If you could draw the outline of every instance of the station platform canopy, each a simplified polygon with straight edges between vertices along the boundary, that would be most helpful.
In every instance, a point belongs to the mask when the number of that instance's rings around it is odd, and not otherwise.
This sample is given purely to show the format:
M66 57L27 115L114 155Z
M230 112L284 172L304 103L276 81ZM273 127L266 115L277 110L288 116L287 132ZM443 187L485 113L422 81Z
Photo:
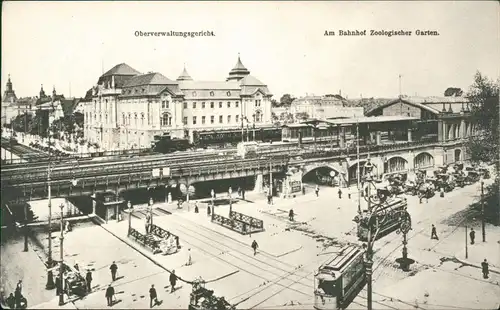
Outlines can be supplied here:
M314 119L304 121L297 125L298 128L300 125L325 126L338 126L358 124L381 123L391 122L412 121L419 120L419 117L413 117L407 116L396 115L392 116L383 116L361 117L342 118L322 120Z

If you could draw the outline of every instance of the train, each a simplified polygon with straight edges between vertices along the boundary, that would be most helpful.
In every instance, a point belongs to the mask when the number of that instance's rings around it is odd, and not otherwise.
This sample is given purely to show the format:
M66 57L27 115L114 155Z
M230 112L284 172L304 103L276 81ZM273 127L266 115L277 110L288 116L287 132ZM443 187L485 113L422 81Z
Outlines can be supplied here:
M240 142L245 141L272 142L281 141L281 128L271 127L265 127L252 130L243 130L243 140L241 129L212 130L213 131L193 131L193 141L192 143L187 139L172 138L168 133L161 135L156 135L153 140L151 146L154 152L163 153L171 153L177 151L185 151L189 149L215 147L235 146Z
M366 277L364 263L364 250L354 245L350 245L343 248L340 252L323 264L320 267L314 276L314 309L321 310L346 309L352 301L366 284Z
M396 198L388 200L378 207L373 215L373 217L370 221L372 224L377 223L379 231L374 239L377 240L400 228L402 212L406 210L407 206L407 202L406 199ZM360 241L367 241L369 228L368 218L363 215L360 219L357 215L354 220L357 224L357 236ZM366 209L362 212L368 212Z

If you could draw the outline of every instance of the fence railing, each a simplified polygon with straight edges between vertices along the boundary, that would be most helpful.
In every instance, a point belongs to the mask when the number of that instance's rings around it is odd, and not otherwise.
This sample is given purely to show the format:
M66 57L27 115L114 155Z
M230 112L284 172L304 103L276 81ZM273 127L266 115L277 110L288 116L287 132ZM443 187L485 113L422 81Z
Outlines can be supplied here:
M150 233L160 238L167 238L172 237L178 239L176 238L180 238L178 236L154 224L150 226Z
M249 225L246 223L236 219L230 219L218 214L213 214L211 220L212 222L224 227L241 234L245 235L252 232L249 229Z
M145 235L133 228L130 228L129 231L128 237L138 243L142 246L153 252L158 246L158 241L155 240L153 236L149 235Z
M238 212L232 211L230 213L230 219L232 219L240 221L246 224L247 224L247 230L250 230L251 233L262 231L264 230L263 222L264 221Z

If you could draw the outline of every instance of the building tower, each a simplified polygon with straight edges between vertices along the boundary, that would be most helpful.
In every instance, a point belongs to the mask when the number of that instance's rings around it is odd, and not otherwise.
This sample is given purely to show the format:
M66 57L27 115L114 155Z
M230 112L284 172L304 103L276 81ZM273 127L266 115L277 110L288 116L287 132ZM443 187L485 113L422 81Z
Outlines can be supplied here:
M10 73L8 76L8 80L6 84L6 89L3 96L2 101L3 102L7 102L11 103L16 101L17 99L16 95L13 89L12 83L10 77Z
M46 96L46 95L43 88L43 83L41 86L40 93L39 91L40 98L45 98Z
M234 68L230 71L229 75L226 81L231 81L233 80L238 81L242 79L246 76L250 74L250 73L246 67L242 64L239 53L238 55L238 59L237 63Z
M189 74L188 73L186 69L186 68L185 64L184 67L183 71L179 77L178 76L177 81L191 81L193 80Z

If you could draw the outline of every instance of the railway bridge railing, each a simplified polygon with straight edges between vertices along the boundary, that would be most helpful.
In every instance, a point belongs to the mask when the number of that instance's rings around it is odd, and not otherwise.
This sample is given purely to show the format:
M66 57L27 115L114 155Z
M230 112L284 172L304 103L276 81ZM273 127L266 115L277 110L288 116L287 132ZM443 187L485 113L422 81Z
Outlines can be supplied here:
M247 225L245 226L244 224L244 230L248 233L254 233L264 231L264 229L263 220L258 219L244 214L233 211L231 211L229 215L231 220L232 219L237 220Z

